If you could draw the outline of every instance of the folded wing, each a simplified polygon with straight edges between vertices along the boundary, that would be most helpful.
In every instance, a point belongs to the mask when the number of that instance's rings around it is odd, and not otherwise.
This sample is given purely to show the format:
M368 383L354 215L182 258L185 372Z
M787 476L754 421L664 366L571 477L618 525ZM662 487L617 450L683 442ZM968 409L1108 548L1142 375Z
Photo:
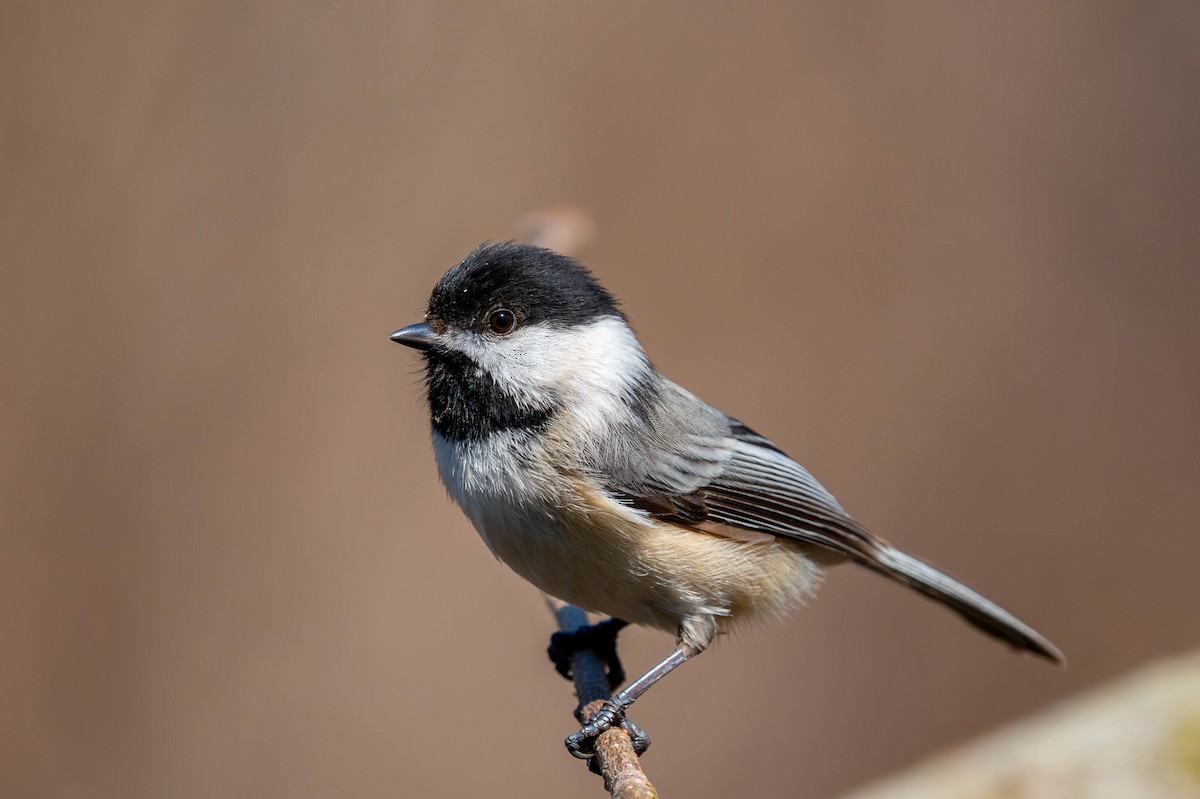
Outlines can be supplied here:
M1063 662L1063 655L1049 641L1007 611L950 576L877 538L844 511L837 501L807 471L767 439L732 418L722 416L721 425L698 425L685 435L660 436L652 448L656 455L632 461L636 465L607 486L617 500L657 518L706 533L739 538L775 536L817 546L851 559L943 603L988 634L1056 662ZM713 410L706 405L689 409L694 416L711 422ZM679 388L678 402L704 404Z

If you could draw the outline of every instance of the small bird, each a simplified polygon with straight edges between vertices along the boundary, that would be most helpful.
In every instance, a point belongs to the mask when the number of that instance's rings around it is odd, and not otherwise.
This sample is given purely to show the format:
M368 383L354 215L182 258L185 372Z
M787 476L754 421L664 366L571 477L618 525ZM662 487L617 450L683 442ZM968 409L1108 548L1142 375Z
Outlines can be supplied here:
M946 605L979 629L1019 648L1062 664L1062 653L1039 633L969 587L870 533L805 469L771 441L662 376L647 357L615 298L576 260L547 249L513 243L483 244L440 278L429 301L425 321L397 330L389 338L423 353L434 450L441 480L493 553L519 575L552 596L613 619L581 633L586 638L609 638L610 678L623 679L613 638L629 622L675 633L678 644L666 658L613 696L565 745L575 757L591 757L595 738L614 724L625 725L641 750L649 741L623 714L643 692L673 669L707 649L717 635L736 625L782 614L813 594L827 567L851 560ZM570 639L556 634L550 650L563 675L569 675Z

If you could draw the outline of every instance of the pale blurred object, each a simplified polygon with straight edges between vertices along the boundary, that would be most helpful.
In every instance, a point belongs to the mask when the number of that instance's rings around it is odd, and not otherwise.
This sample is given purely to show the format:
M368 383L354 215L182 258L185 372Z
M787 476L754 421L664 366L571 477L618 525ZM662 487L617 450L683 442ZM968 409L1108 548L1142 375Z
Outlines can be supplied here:
M1024 721L963 748L933 758L902 776L887 780L850 795L846 799L1088 799L1195 799L1200 796L1200 652L1144 668L1106 687L1059 706L1031 720Z
M519 240L572 256L577 256L594 240L596 232L595 223L591 215L576 207L566 204L557 204L525 215L518 222Z

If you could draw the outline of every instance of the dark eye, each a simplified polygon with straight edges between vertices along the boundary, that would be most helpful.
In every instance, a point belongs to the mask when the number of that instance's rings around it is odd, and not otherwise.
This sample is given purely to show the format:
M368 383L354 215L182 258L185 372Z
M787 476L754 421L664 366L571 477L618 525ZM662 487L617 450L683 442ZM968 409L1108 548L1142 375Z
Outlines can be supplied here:
M502 335L510 332L516 327L516 318L512 311L505 309L499 309L492 312L488 318L488 323L492 331Z

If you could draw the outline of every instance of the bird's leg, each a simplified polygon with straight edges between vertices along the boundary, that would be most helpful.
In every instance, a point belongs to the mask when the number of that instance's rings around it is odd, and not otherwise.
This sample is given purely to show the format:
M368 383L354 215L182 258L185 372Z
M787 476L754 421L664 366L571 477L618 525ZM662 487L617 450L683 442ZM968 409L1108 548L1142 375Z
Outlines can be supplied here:
M584 649L593 651L605 663L610 692L625 681L625 673L617 653L616 645L617 635L628 623L620 619L611 618L603 622L579 628L571 632L561 631L552 634L547 652L557 671L565 678L569 680L573 679L571 663L573 654Z
M565 739L565 744L569 752L574 756L581 759L591 758L595 754L594 741L601 734L616 724L624 722L624 713L633 702L652 685L672 670L691 657L683 648L676 648L669 656L636 680L623 690L604 702L579 731L572 734ZM630 730L631 738L640 731L636 726Z
M579 731L567 737L564 742L569 752L577 758L586 759L594 756L594 741L601 734L616 724L625 725L632 737L642 732L635 726L627 724L624 718L625 711L647 690L670 672L707 648L716 634L716 625L711 616L698 619L688 619L680 625L677 647L664 659L634 681L627 687L604 702Z

